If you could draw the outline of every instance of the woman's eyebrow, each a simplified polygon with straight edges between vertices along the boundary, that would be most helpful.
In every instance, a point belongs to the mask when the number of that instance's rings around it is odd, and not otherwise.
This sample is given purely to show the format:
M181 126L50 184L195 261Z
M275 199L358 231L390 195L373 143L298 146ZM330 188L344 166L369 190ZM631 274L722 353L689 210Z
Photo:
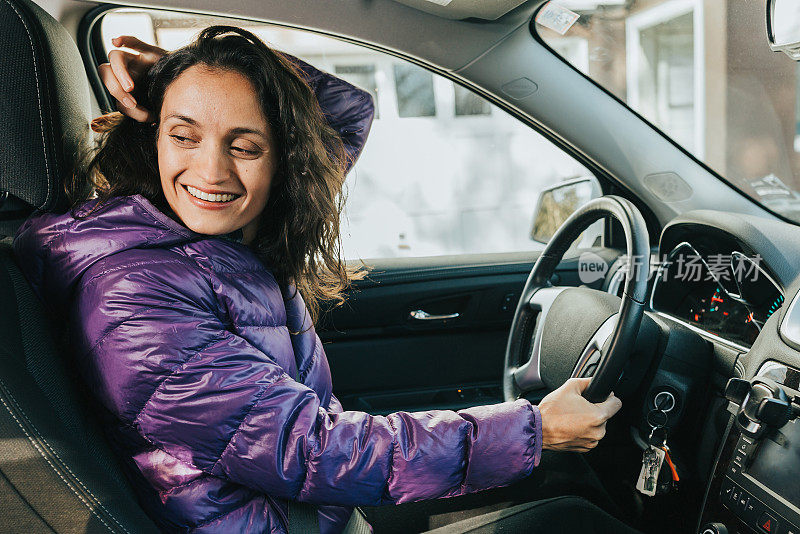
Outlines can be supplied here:
M269 139L269 136L264 132L260 130L251 128L243 127L237 127L230 130L230 134L239 134L250 133L258 135L266 139Z
M270 139L266 132L255 128L245 127L237 127L230 130L230 134L243 134L250 133L258 135L266 139ZM164 118L167 119L174 118L196 126L200 125L197 121L190 117L177 113L171 113Z
M172 113L168 115L167 115L164 120L172 118L175 118L184 121L193 125L198 125L198 122L190 117L177 113Z

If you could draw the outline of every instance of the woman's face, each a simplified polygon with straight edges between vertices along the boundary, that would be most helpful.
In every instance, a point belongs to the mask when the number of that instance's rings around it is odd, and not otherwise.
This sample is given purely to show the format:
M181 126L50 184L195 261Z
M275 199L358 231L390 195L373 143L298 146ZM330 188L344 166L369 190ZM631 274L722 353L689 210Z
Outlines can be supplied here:
M184 71L167 88L160 113L157 146L159 171L164 194L171 208L189 229L202 234L219 235L243 228L245 244L251 242L256 232L258 218L266 205L276 163L271 132L252 83L238 72L196 64Z

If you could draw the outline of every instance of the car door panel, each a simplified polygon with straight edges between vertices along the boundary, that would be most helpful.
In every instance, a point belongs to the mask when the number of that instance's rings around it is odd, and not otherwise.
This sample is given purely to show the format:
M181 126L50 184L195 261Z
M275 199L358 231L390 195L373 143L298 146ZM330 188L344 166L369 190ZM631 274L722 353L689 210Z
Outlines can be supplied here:
M356 409L379 413L436 408L459 408L471 405L502 401L500 378L508 333L519 296L538 252L503 254L500 262L496 255L473 258L471 265L460 261L422 259L390 260L374 264L368 278L355 284L345 305L325 315L318 328L330 363L335 392L347 409ZM557 284L576 286L581 284L578 272L579 254L573 253L558 266L552 281ZM414 310L422 310L432 315L459 315L448 319L421 320L410 317ZM592 249L610 264L620 253L613 249ZM588 285L599 289L604 281L600 279Z

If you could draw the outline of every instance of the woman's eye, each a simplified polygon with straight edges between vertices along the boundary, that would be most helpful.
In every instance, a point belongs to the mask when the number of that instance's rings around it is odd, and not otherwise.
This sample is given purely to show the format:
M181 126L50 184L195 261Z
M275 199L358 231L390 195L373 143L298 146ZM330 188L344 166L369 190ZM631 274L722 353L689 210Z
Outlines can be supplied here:
M259 151L245 149L245 148L233 146L231 148L233 151L246 156L255 156L259 154Z
M189 143L193 140L187 137L186 137L173 134L169 135L178 142L181 143Z

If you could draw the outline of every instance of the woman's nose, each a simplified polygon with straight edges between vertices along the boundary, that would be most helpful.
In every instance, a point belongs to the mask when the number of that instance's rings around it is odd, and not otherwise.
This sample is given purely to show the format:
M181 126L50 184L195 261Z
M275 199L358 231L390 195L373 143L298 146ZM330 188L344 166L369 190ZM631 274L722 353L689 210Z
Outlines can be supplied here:
M199 156L195 162L197 166L196 171L197 175L206 183L212 185L224 182L229 179L230 171L230 167L227 155L220 147L209 144L201 149Z

